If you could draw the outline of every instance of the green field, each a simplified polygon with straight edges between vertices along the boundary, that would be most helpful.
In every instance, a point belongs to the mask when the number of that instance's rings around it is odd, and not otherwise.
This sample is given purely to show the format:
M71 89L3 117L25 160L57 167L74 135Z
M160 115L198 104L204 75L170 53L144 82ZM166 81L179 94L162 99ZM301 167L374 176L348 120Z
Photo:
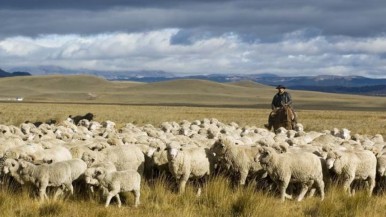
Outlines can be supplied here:
M111 82L95 77L83 76L51 76L11 78L0 79L0 97L24 97L24 102L0 102L0 124L17 125L27 120L34 121L43 121L53 118L59 121L64 120L68 115L83 114L91 112L96 115L95 120L100 121L110 120L116 122L118 128L129 122L138 125L152 124L156 126L165 121L200 120L204 118L215 118L225 123L235 122L242 126L248 125L262 127L267 120L272 96L276 92L275 88L247 81L235 83L219 83L197 80L181 80L155 83ZM360 191L354 196L350 198L334 186L327 190L325 200L321 202L318 197L306 199L302 202L288 201L282 204L277 196L258 191L251 185L241 188L232 188L228 179L221 177L213 177L204 188L202 196L197 199L192 185L188 184L186 195L178 195L168 181L160 179L153 183L143 181L141 203L138 208L133 208L133 197L129 194L121 210L113 202L108 209L103 207L103 200L97 197L79 194L58 201L41 203L30 194L31 190L9 188L5 185L0 186L0 216L30 217L45 216L96 216L100 217L111 216L264 216L386 216L386 195L380 194L370 198ZM386 98L323 93L289 90L293 95L295 107L299 115L299 120L305 127L306 131L330 130L334 128L348 128L354 133L373 135L380 133L386 138Z

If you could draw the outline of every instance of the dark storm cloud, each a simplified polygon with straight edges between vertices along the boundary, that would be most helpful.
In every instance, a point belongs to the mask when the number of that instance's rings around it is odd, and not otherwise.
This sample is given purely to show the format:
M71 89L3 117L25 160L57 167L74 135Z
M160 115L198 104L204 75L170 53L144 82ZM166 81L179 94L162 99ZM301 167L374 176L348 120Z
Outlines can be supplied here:
M261 1L231 0L227 1L217 0L167 0L163 1L145 0L126 1L122 0L69 0L63 1L13 0L11 1L0 1L0 22L2 36L17 35L35 36L41 34L94 34L102 32L135 32L166 28L179 28L191 33L186 40L203 37L207 35L219 35L229 32L234 32L247 41L280 39L282 34L302 29L314 29L325 35L344 35L356 37L364 37L382 34L386 32L386 1L380 0L360 1L332 0L318 1L300 0L296 1L281 0Z
M183 4L183 5L199 3L208 3L212 2L217 3L221 3L229 1L229 0L170 0L66 0L62 1L48 0L4 0L0 2L0 8L23 9L104 9L114 7L156 7L154 8L163 7L174 7Z

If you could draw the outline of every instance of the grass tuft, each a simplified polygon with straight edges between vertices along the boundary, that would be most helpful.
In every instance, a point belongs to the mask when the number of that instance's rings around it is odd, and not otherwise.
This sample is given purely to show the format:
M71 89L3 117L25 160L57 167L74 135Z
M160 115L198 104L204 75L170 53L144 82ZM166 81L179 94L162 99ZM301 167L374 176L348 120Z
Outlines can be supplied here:
M60 216L62 213L64 209L63 208L63 204L62 204L59 202L50 202L42 204L39 208L39 216Z

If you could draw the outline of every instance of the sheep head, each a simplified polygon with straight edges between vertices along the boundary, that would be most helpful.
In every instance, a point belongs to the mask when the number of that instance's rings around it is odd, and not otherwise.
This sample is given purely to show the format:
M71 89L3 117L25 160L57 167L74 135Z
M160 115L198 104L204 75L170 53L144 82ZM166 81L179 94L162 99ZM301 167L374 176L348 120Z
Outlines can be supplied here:
M267 164L277 155L277 151L274 149L270 147L262 147L262 148L256 156L255 155L254 161L257 162L258 162L263 166Z
M85 172L84 174L85 180L86 183L92 185L98 185L99 183L100 182L96 179L95 178L96 172L96 168L88 168Z
M155 152L160 151L160 150L159 146L158 148L150 147L146 152L146 156L150 158L154 155Z
M95 168L94 176L93 177L100 181L101 180L106 176L107 172L105 168L101 167L96 167L98 168Z
M171 161L175 159L179 153L181 150L182 152L182 148L177 142L173 142L169 144L168 145L166 149L167 151L168 160Z
M272 148L273 148L279 153L286 153L288 150L289 144L285 142L283 143L282 141L281 143L277 143L272 146Z
M326 162L328 169L332 169L334 166L334 169L339 166L340 162L339 162L342 156L343 155L336 151L329 151L327 155Z
M386 175L385 173L386 171L386 155L381 155L377 157L377 171L378 175L382 177Z
M20 169L21 168L25 168L29 166L27 165L31 164L27 161L23 160L19 160Z
M219 139L215 141L214 145L212 146L211 151L217 155L215 156L223 156L226 152L231 146L237 145L231 138L227 137L220 137Z
M9 158L4 161L3 172L6 174L10 173L12 171L16 172L19 168L19 164L17 160L10 158Z
M88 150L84 152L81 158L88 166L89 167L94 163L97 161L97 153L93 151L89 150Z

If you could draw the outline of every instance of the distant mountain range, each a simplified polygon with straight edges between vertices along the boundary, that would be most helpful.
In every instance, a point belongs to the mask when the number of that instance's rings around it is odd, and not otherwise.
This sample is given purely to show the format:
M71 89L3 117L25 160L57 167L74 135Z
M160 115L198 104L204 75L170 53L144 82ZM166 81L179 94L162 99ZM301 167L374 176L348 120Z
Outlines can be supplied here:
M283 77L272 74L249 74L245 75L227 74L213 74L211 75L183 76L167 77L159 76L155 77L149 76L136 77L134 76L130 78L118 79L116 80L126 80L142 82L154 82L179 79L197 79L208 80L218 82L233 82L246 80L250 80L259 83L272 86L283 85L290 89L314 91L334 93L359 94L361 95L386 96L386 79L376 79L359 76L333 76L329 75L307 76Z
M0 77L6 77L21 76L30 76L31 74L27 72L22 72L18 71L10 73L11 72L7 72L1 69L0 70Z
M81 70L75 70L54 66L41 66L37 67L19 67L11 69L14 73L8 73L0 69L0 77L6 77L2 74L10 76L25 75L68 74L89 74L98 76L110 80L122 80L144 82L155 82L182 79L197 79L208 80L218 82L234 82L238 81L249 80L266 85L275 86L280 84L285 86L290 89L315 91L335 93L342 93L366 95L381 96L386 96L386 79L377 79L360 76L335 76L329 75L307 76L302 76L284 77L273 74L213 74L205 75L183 76L179 76L172 73L159 70L157 71L146 70L138 71L114 71L92 70L83 69Z

